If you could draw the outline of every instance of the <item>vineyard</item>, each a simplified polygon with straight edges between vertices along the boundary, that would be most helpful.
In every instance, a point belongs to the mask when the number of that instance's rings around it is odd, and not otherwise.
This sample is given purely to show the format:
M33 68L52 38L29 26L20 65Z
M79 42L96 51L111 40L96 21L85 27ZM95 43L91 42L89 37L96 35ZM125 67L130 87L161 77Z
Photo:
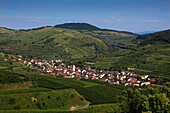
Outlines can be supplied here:
M87 100L91 102L91 104L108 103L116 103L116 100L117 96L121 94L123 90L128 88L128 87L116 85L109 84L105 82L98 81L92 80L78 79L72 78L74 79L69 79L60 77L56 78L48 77L41 77L37 78L34 78L33 81L37 82L39 87L47 88L55 90L58 89L65 89L72 88L74 89Z

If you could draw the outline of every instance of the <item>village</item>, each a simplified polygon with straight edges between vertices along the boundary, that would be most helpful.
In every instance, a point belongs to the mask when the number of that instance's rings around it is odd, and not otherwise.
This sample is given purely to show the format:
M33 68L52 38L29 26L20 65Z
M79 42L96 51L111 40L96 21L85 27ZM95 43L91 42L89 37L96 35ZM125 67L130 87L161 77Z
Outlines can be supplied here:
M28 66L32 69L34 69L45 72L52 73L53 75L60 76L67 78L80 78L88 79L97 80L110 83L111 84L121 84L125 86L142 86L151 84L155 82L155 80L154 79L150 79L149 75L139 75L132 72L122 70L121 72L116 71L112 71L100 70L92 69L89 67L79 68L81 67L76 67L75 65L71 65L67 66L63 63L61 62L65 60L44 60L36 59L32 58L32 59L21 57L23 56L18 55L18 57L11 56L13 58L24 63L24 64Z

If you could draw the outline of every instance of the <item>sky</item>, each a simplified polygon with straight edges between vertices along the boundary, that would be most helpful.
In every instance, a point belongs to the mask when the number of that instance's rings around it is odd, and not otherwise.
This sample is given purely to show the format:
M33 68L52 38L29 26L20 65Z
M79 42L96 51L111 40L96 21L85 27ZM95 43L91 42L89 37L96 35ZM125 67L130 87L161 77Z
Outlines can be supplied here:
M87 23L94 25L101 28L111 29L115 30L135 32L154 31L158 31L168 29L170 29L170 0L0 0L0 27L5 27L13 29L24 29L35 28L43 26L53 26L58 24L74 22Z

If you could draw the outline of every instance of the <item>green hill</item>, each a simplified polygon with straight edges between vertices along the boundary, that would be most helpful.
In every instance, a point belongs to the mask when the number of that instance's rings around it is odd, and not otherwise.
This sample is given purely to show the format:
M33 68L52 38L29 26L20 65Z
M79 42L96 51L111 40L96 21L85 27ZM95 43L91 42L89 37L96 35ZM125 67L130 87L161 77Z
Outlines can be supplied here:
M135 44L128 49L124 49L124 51L116 51L111 54L105 55L99 55L98 57L88 58L78 59L74 59L70 62L73 64L85 66L92 66L93 68L100 69L113 70L117 70L121 71L122 70L126 70L131 67L135 68L135 70L131 70L134 72L141 75L148 74L153 77L160 77L164 79L169 81L170 79L170 75L169 71L170 67L169 62L170 64L170 48L169 39L170 39L169 35L170 31L166 29L166 31L159 32L151 34L137 36L137 38L130 38L133 40L129 40L129 43L132 42L137 39L139 41L137 46ZM145 39L139 40L139 37L145 37ZM119 39L118 41L122 41L123 43L123 39ZM128 40L124 41L128 43ZM111 41L115 43L117 41Z
M54 27L59 28L70 29L75 30L81 33L88 35L90 35L97 38L101 40L107 45L109 49L108 51L111 53L116 51L120 51L132 48L134 45L132 41L133 40L136 38L136 34L130 32L122 31L112 30L106 29L102 29L86 23L64 23L66 24L62 24L54 26Z
M115 63L114 62L115 67L125 67L123 68L131 67L135 67L136 69L132 71L139 73L140 74L149 74L155 76L160 76L163 78L170 80L170 75L169 71L170 67L170 30L167 30L165 31L149 34L137 36L137 40L143 40L138 45L138 47L133 49L133 50L123 54L124 56Z
M106 54L111 53L114 51L120 51L128 49L130 49L135 45L130 41L133 40L136 36L136 35L124 32L114 31L110 30L104 30L96 27L89 24L83 23L66 23L68 24L57 25L53 27L43 27L25 30L13 30L5 28L1 28L0 31L0 47L1 52L16 54L19 54L32 57L38 57L46 59L63 58L78 58L94 56L97 54Z
M105 43L97 38L87 35L81 33L73 30L59 29L54 28L50 27L46 27L38 30L18 31L16 33L4 34L0 34L1 43L0 47L3 52L9 53L18 54L36 57L37 56L43 56L50 59L58 58L73 57L82 57L92 55L99 53L107 53L108 49L108 48Z
M135 40L135 41L140 42L142 43L138 44L142 46L144 45L151 44L155 44L156 41L161 43L162 42L169 43L169 38L170 40L169 36L170 38L170 30L163 30L165 31L161 31L159 32L146 34L137 36Z
M102 30L99 28L94 26L87 23L66 23L64 24L56 25L53 27L58 28L68 29L77 30L92 30L90 31Z
M159 32L152 34L142 35L137 37L137 40L140 39L144 40L140 42L139 45L142 46L150 44L153 45L170 44L170 30L167 30Z

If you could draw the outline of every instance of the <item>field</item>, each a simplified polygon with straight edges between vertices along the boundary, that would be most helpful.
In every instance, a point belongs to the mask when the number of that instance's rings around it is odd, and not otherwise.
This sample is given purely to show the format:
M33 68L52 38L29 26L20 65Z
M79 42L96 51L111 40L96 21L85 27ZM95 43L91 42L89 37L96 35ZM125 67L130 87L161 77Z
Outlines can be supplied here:
M37 82L39 87L42 87L56 90L57 89L62 89L73 88L81 95L87 100L91 102L91 104L108 103L115 103L116 101L116 97L122 93L123 89L129 88L127 87L122 86L110 85L109 83L97 81L97 82L94 80L86 80L82 79L78 80L74 78L73 79L69 79L60 77L55 78L49 77L45 77L37 76L33 81Z

